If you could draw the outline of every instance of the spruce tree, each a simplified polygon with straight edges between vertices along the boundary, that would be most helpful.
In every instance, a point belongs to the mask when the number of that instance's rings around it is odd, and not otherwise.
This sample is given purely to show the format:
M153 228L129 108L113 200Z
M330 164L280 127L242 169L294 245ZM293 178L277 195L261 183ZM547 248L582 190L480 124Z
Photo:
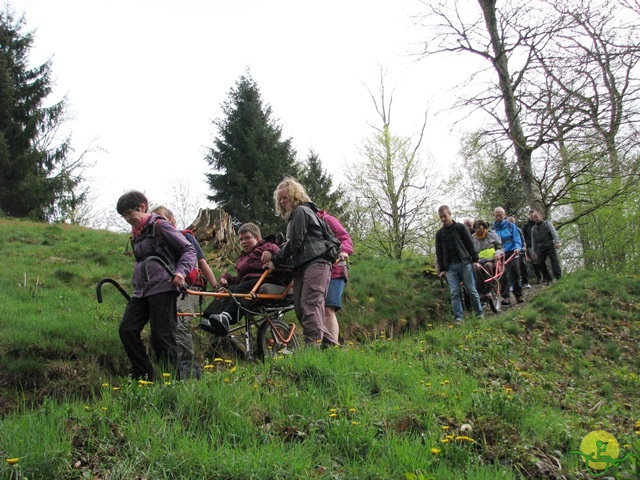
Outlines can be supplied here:
M7 6L6 11L0 12L0 213L16 217L28 217L40 220L49 220L55 214L57 202L70 187L68 173L65 168L69 145L67 140L54 147L51 134L60 126L66 106L64 100L45 108L44 101L52 91L51 62L30 68L28 62L33 40L32 33L23 33L25 22L24 17L15 20L12 10Z
M311 149L301 169L300 181L313 201L322 209L326 210L329 214L339 219L344 226L348 223L349 217L346 206L344 190L339 186L333 191L333 178L327 171L322 168L322 164L317 153Z
M212 172L207 174L207 180L213 194L207 197L232 216L236 223L254 222L261 228L263 236L284 230L284 223L275 213L273 198L273 192L277 185L285 176L298 174L295 162L295 152L291 145L291 139L282 140L282 129L272 118L271 107L262 101L260 90L248 72L239 79L229 93L227 100L222 105L224 117L213 121L218 131L218 135L214 140L214 146L209 149L206 160L212 168Z

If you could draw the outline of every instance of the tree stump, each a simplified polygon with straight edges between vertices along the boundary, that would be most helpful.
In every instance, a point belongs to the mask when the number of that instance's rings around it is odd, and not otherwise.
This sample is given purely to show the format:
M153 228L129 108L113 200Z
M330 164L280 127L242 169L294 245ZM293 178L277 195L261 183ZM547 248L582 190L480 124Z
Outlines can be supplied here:
M186 228L192 232L202 247L208 251L212 251L216 258L215 262L208 262L220 265L230 261L234 263L241 250L232 219L229 214L220 209L207 209L200 209L196 219Z

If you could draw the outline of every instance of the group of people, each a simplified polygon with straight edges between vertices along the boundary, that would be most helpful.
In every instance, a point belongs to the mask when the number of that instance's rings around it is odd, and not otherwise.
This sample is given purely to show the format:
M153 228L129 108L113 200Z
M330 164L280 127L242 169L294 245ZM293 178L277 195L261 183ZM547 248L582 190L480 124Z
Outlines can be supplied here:
M126 192L117 202L117 211L131 226L131 245L136 261L132 279L134 291L126 307L119 329L120 338L132 366L132 377L140 379L155 380L157 376L143 343L141 333L146 323L150 324L150 342L162 370L175 370L180 378L200 377L200 367L196 364L189 316L178 316L178 312L195 315L198 308L197 296L179 295L180 289L201 290L205 288L204 278L214 287L222 287L233 293L249 293L267 268L272 276L279 269L289 269L293 275L293 295L294 309L303 331L306 346L329 347L338 345L339 329L336 312L342 308L342 295L348 279L347 262L353 251L352 239L337 218L318 208L311 200L302 185L288 176L274 190L274 204L277 214L287 222L286 241L282 246L262 238L259 227L253 223L245 223L237 230L242 250L235 266L236 275L224 273L218 281L207 263L201 248L191 232L177 230L174 215L165 207L157 207L150 213L148 199L139 191ZM200 326L203 330L219 336L227 335L231 325L238 321L242 313L234 299L226 298L211 303L205 310ZM340 252L335 252L335 243L327 239L323 222L340 242ZM144 262L152 256L161 258L173 271L173 278L159 262Z
M551 265L553 275L556 280L560 279L561 273L557 250L562 244L552 223L545 220L541 213L531 208L529 214L529 220L522 229L516 225L514 217L507 217L504 208L498 206L494 211L494 221L491 226L483 220L473 221L467 218L461 223L454 222L449 206L443 205L437 211L443 226L436 232L436 267L440 278L446 277L450 293L455 325L464 322L464 313L461 284L464 284L473 310L477 318L483 318L482 298L488 294L487 281L493 277L496 260L503 262L504 270L500 282L501 305L510 305L512 292L517 303L524 303L523 288L529 288L527 259L531 261L534 272L539 282L552 283L552 278L547 266L547 258Z

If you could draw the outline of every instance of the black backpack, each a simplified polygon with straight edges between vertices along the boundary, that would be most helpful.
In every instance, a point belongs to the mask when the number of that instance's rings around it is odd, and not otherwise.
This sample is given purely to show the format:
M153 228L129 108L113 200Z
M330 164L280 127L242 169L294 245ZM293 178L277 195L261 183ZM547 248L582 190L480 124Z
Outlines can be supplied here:
M327 249L323 257L327 260L333 265L337 261L339 254L341 250L341 242L335 235L327 223L323 218L316 214L320 224L324 241L327 246Z

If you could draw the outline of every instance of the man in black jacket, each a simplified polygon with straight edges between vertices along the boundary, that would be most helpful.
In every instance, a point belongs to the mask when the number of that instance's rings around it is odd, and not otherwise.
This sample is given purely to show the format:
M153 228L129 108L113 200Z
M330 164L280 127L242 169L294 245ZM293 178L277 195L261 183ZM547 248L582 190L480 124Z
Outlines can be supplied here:
M463 224L453 221L449 207L444 205L437 210L443 226L436 232L436 249L438 276L441 277L446 274L448 284L451 296L451 301L454 314L454 321L457 325L462 323L464 314L461 292L461 283L464 282L477 318L483 318L483 310L475 284L473 265L478 262L478 254L475 249L471 236L467 227Z

